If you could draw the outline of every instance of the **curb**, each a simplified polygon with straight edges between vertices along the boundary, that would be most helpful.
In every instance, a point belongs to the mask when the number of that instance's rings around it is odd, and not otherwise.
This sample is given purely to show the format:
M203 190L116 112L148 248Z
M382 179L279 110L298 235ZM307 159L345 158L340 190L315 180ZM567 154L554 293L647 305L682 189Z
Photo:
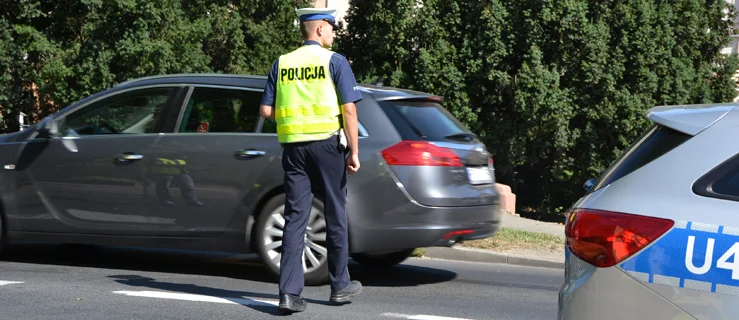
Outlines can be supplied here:
M524 256L478 249L451 247L453 248L439 247L432 247L430 248L424 248L425 252L423 257L428 258L473 262L496 263L500 263L523 266L538 267L560 269L564 269L564 262L560 261L534 258L529 256Z

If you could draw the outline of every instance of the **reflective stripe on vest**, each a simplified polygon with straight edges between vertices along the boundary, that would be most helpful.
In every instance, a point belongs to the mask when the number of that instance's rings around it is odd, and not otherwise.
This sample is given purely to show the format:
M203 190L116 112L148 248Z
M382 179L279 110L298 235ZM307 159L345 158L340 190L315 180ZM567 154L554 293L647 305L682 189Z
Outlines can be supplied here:
M276 82L276 98L275 115L279 143L287 143L327 139L340 129L339 117L341 110L335 87L330 74L330 62L333 52L316 45L306 45L279 58L278 78Z
M152 169L152 173L156 174L165 175L177 175L182 173L182 169L188 164L183 160L179 159L173 160L165 158L156 158L156 162L154 167Z

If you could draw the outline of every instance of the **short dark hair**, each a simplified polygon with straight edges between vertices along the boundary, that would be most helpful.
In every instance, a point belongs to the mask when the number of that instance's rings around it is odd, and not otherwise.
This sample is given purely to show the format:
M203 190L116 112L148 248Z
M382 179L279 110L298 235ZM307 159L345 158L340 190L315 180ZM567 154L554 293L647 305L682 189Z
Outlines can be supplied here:
M311 21L304 21L300 23L300 28L301 34L304 39L308 37L313 30L310 30L310 28L314 28L318 26L316 23L316 19Z

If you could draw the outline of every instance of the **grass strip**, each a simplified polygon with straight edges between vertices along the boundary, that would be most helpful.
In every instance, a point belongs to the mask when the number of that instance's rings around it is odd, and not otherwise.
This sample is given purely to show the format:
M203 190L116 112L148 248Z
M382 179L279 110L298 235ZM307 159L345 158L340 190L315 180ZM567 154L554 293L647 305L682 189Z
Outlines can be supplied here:
M564 238L559 237L551 234L534 232L522 230L505 228L501 228L494 236L488 238L477 240L462 242L457 246L472 248L485 249L504 252L520 250L563 251Z

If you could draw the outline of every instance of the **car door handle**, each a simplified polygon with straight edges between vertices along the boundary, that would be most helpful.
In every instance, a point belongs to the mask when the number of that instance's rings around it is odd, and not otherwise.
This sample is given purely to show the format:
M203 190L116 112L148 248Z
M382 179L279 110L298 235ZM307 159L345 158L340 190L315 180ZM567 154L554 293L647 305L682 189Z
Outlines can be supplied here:
M143 155L134 154L130 154L129 153L125 154L121 154L116 157L116 160L123 162L128 162L132 161L141 160L143 159Z
M256 157L263 156L267 153L266 152L258 150L249 149L247 150L240 150L236 152L236 155L241 158L246 159L254 158Z

